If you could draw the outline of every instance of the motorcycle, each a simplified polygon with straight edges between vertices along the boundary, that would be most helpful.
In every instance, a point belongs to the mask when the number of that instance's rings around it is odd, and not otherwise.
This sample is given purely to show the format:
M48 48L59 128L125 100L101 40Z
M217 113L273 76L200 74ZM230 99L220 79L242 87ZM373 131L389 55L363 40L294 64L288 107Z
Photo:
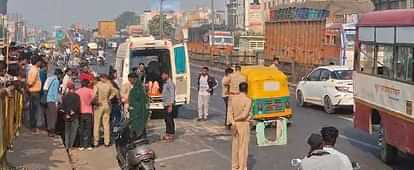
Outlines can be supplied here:
M61 68L65 66L66 65L65 58L64 60L63 56L58 56L56 60L55 66L59 68Z
M125 124L118 128L114 128L115 138L116 153L117 153L116 157L119 165L122 170L155 170L155 154L153 150L149 148L149 144L148 140L144 138L140 138L133 140L130 135L131 131L128 123L123 123Z
M301 168L302 159L292 159L291 162L291 166L298 169L298 170L302 169ZM358 162L353 161L351 162L353 170L360 170L361 168Z
M87 55L85 58L86 62L90 65L95 65L97 62L95 57L91 55Z
M106 64L106 60L105 57L101 56L98 56L96 60L97 60L97 63L101 65L105 65Z

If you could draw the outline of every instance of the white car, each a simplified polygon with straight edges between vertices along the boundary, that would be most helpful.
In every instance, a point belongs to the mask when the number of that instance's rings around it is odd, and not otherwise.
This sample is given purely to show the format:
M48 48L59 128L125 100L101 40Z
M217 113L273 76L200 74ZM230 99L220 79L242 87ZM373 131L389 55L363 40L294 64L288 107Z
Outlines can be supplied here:
M353 90L352 69L347 67L341 66L333 66L325 66L314 69L311 73L306 76L298 83L296 91L296 97L297 101L300 106L304 106L307 104L313 104L323 106L325 111L328 113L335 113L336 108L353 108L354 105Z

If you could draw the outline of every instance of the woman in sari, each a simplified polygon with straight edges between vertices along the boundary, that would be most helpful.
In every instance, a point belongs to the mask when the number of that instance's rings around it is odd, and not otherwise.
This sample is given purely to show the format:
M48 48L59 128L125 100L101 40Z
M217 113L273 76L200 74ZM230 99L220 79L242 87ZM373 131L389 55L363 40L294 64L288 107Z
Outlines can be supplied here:
M146 125L149 117L149 113L148 106L149 102L148 97L142 84L140 80L137 80L134 84L129 94L128 100L129 104L130 125L131 129L131 135L132 139L136 139L145 138L146 136Z

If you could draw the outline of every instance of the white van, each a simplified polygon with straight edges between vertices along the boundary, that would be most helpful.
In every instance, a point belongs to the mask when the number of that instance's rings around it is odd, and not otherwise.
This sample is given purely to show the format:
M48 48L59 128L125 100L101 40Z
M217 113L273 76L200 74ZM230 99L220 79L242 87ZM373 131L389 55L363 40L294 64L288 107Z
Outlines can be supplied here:
M148 67L154 65L158 65L160 70L156 73L151 73L147 72L147 79L155 79L161 81L160 73L167 70L170 74L173 81L176 86L176 91L175 108L190 103L190 86L191 81L189 60L187 48L186 44L179 44L173 45L169 40L156 40L152 37L135 37L127 39L127 41L119 45L116 57L115 69L118 70L119 83L122 84L128 81L128 75L134 67L138 67L139 63L144 63L146 67L150 70ZM153 95L150 102L150 107L151 111L164 109L160 96L154 97ZM161 89L162 91L162 83L160 83ZM154 70L152 66L152 70Z

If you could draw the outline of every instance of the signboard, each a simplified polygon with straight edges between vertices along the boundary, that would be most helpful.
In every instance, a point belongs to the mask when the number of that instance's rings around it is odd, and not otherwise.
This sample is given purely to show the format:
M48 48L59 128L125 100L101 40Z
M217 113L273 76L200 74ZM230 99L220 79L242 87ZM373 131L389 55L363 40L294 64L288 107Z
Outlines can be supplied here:
M414 116L411 108L413 107L414 95L410 92L414 91L414 86L410 84L385 79L358 73L353 75L354 81L359 83L354 83L354 97L379 107L387 109L396 113L400 114L414 118Z
M80 48L79 44L75 44L73 45L72 46L72 52L76 55L80 55Z
M56 31L55 36L56 40L58 41L62 41L65 37L65 33L63 31L59 30L60 31Z
M108 39L114 37L116 33L116 25L115 21L99 21L98 24L98 33L100 37Z
M249 7L248 12L248 31L254 32L257 33L263 33L264 31L264 23L265 19L264 14L264 10L262 6L263 5L252 5L252 3Z

